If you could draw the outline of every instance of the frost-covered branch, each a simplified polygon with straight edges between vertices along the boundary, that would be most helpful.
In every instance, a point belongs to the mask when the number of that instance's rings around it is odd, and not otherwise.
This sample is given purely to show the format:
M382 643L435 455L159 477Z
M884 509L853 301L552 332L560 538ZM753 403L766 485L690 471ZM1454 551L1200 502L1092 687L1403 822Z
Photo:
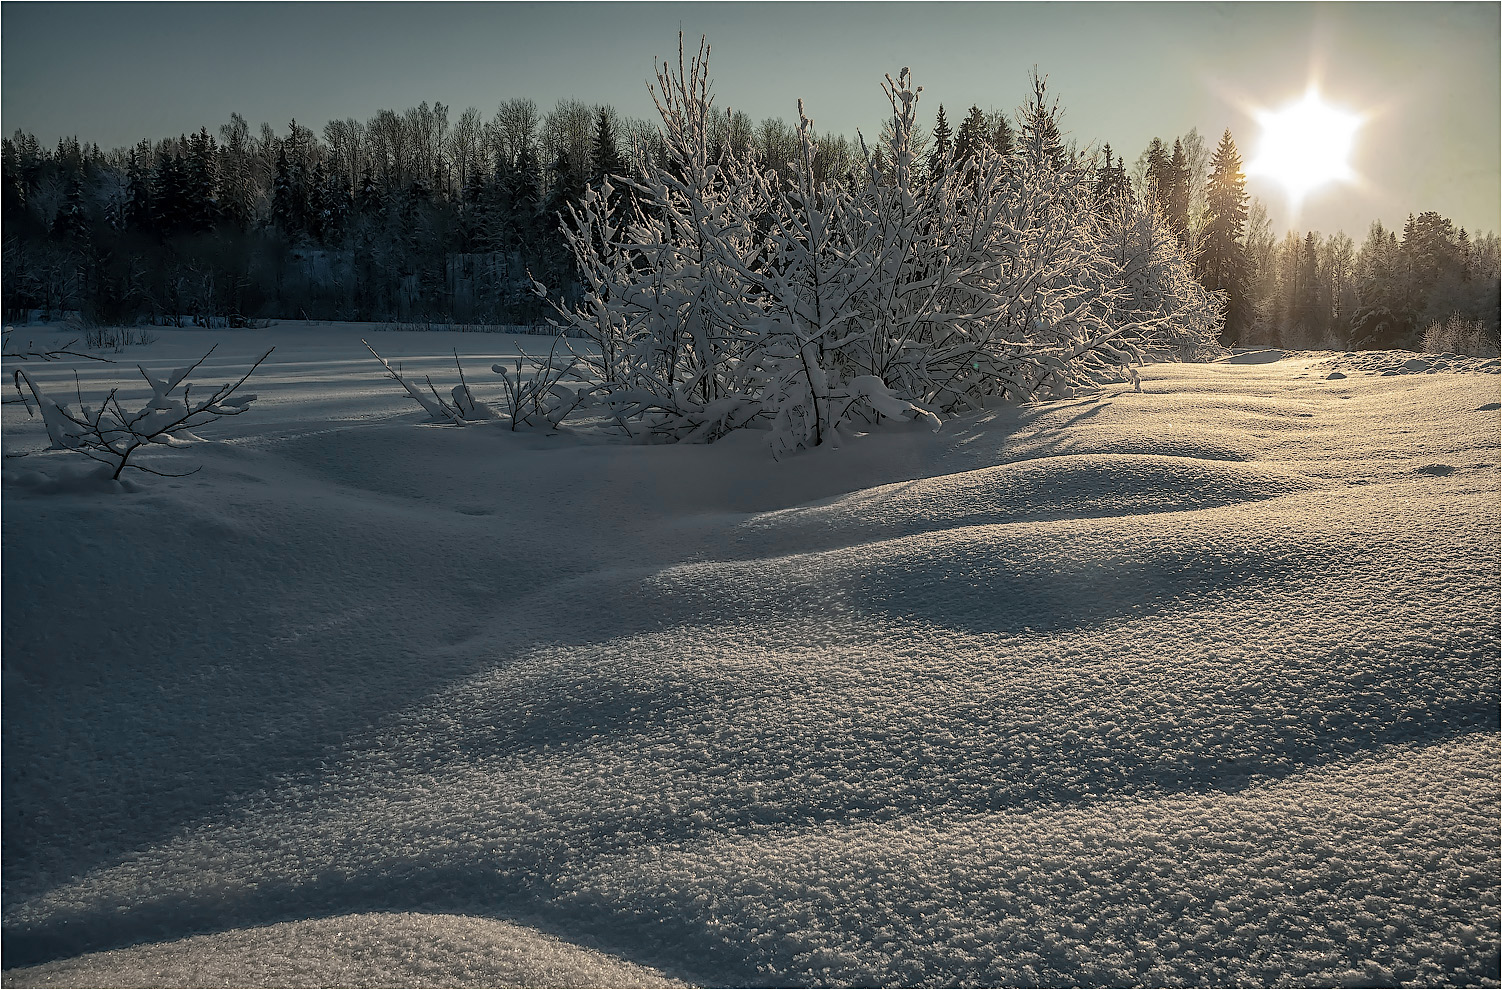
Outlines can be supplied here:
M79 358L106 363L115 363L109 359L98 355L72 350L77 341L77 337L64 344L41 349L29 341L23 349L18 350L13 348L14 330L7 328L3 333L3 347L0 347L0 360L11 361L27 361L34 360L46 362L62 360L66 358Z
M546 358L535 358L523 353L515 360L515 369L508 369L499 364L492 365L492 371L502 377L506 415L512 431L524 426L554 428L573 411L586 403L595 391L577 371L581 362L559 334ZM460 383L452 388L449 400L440 395L430 376L423 376L427 391L401 373L362 339L365 345L385 369L389 378L397 382L435 421L447 421L456 425L498 420L503 417L488 403L475 396L470 388L456 350L455 359ZM572 390L565 381L582 382L584 387ZM532 370L532 375L523 375L524 363ZM561 342L568 360L557 351Z
M461 426L465 419L457 409L439 396L429 377L426 382L430 394L424 394L422 390L402 375L362 337L361 341L387 372L387 377L401 385L409 395L435 420L446 420Z
M118 479L126 467L161 476L178 477L128 462L139 449L151 445L181 446L199 439L191 431L223 417L242 414L258 396L234 394L275 349L268 349L237 381L220 385L205 398L194 400L188 377L214 352L212 347L202 358L185 368L175 370L165 378L155 378L142 366L137 367L153 394L142 408L129 414L118 400L119 387L113 389L95 406L86 405L79 393L77 413L66 403L56 401L22 369L15 370L14 379L17 390L31 395L26 408L31 413L30 401L35 401L51 442L50 449L75 451L111 467L113 479ZM182 387L181 396L172 394Z

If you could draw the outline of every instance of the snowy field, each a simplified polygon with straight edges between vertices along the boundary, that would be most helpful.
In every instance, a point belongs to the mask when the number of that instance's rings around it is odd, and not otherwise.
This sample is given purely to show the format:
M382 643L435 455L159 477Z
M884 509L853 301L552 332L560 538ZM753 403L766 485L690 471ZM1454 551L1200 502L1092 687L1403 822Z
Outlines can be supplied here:
M911 423L777 463L752 431L708 447L627 447L585 437L431 425L358 343L451 386L454 346L478 394L497 392L488 364L546 339L285 325L259 331L165 331L107 364L28 364L38 381L97 395L105 382L147 394L133 363L164 372L220 345L195 381L229 381L273 343L249 413L198 431L213 442L152 453L144 464L191 478L135 477L124 491L86 478L78 455L48 453L41 421L3 407L3 959L5 986L430 985L1499 985L1499 362L1406 354L1248 353L1214 364L1148 366L1140 394L1125 388L948 422L937 435Z

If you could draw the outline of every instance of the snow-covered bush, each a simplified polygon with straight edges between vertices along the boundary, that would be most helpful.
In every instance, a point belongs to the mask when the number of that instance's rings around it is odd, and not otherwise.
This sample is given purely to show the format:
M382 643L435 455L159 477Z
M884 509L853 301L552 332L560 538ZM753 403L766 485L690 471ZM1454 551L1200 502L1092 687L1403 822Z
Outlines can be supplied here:
M1221 318L1219 300L1199 287L1159 217L1128 202L1102 217L1092 202L1093 165L1065 148L1044 81L1035 76L1032 98L1019 112L1019 147L1006 157L985 146L962 161L914 161L919 93L906 68L884 84L893 117L875 151L865 146L858 174L831 179L816 167L817 137L800 101L797 151L787 163L760 163L715 140L707 44L685 65L681 42L677 69L660 67L654 94L662 121L662 152L638 182L613 176L589 192L563 225L582 280L577 304L559 307L562 329L588 337L592 345L573 368L588 381L583 404L604 411L625 434L642 441L710 441L740 426L766 427L775 453L840 442L841 429L894 417L929 420L982 407L990 400L1020 402L1116 380L1132 381L1145 352L1191 360L1213 352Z
M593 391L576 371L581 359L568 348L564 336L558 335L545 359L523 354L515 360L514 369L493 363L491 370L502 377L506 420L513 431L523 426L554 428L589 397ZM450 399L444 399L428 375L423 378L426 391L394 367L366 341L361 340L387 372L387 377L396 382L436 421L446 421L456 425L501 420L503 415L472 393L456 351L455 361L460 383L450 390ZM564 382L583 382L584 388L571 387ZM561 343L569 359L565 362L558 349ZM524 363L533 374L524 375Z
M1226 353L1217 340L1218 330L1225 320L1225 294L1208 291L1196 278L1163 214L1149 204L1140 204L1127 197L1119 197L1104 205L1099 215L1098 230L1109 264L1107 277L1121 288L1112 319L1141 327L1139 345L1150 358L1189 361L1209 360Z
M882 262L874 279L872 341L879 356L875 371L901 395L946 413L958 413L996 399L1018 402L1095 383L1105 374L1133 381L1140 325L1111 319L1120 288L1114 281L1087 201L1092 175L1087 161L1064 150L1057 127L1058 105L1048 101L1045 83L1035 76L1033 98L1018 112L1022 135L1016 152L1004 157L984 145L968 161L928 168L932 179L920 179L913 170L910 138L918 95L905 70L886 86L894 113L890 147L882 149L893 162L890 185L871 183L866 193L873 225L882 231Z
M584 334L594 345L581 364L598 386L591 398L630 436L641 441L710 441L761 414L766 374L756 356L766 337L757 323L761 316L744 275L746 264L763 252L767 231L758 228L771 211L769 188L751 162L712 142L713 99L707 74L708 48L704 44L686 67L681 46L677 72L661 65L653 95L663 125L661 159L640 184L616 176L590 191L562 228L575 257L583 289L578 305L561 311L566 328Z
M1433 323L1425 331L1422 344L1423 351L1427 353L1451 353L1483 358L1502 357L1502 345L1497 334L1478 322L1465 319L1458 314L1453 314L1443 323Z
M137 367L154 394L136 413L127 413L118 400L119 387L112 390L92 408L77 394L79 411L75 413L67 403L56 401L22 369L14 371L14 383L31 415L31 403L35 401L51 442L50 449L74 451L108 466L117 480L127 466L146 473L175 477L129 461L138 450L151 445L181 446L200 439L190 432L222 417L242 414L258 396L254 394L238 396L233 395L275 348L267 350L238 381L220 385L204 398L195 399L188 378L213 352L213 347L193 365L173 371L165 378L155 378L142 366ZM173 395L181 387L181 395Z

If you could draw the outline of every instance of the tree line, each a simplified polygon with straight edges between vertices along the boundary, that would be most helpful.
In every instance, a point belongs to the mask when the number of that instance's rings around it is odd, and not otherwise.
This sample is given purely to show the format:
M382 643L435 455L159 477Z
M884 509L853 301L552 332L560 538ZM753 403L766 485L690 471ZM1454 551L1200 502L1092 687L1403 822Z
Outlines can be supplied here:
M238 324L263 318L523 324L542 320L552 308L531 289L537 281L568 301L579 292L579 275L562 222L608 174L639 179L665 162L664 137L657 123L621 116L611 107L564 99L547 113L525 98L503 102L488 120L473 107L453 119L442 103L328 122L320 135L293 120L283 135L264 123L255 132L238 113L219 128L109 151L68 137L49 150L21 131L0 143L6 319L73 310L98 323ZM1169 143L1155 138L1130 165L1107 144L1087 158L1098 204L1123 198L1161 213L1177 247L1205 287L1226 294L1224 342L1347 347L1416 346L1429 326L1456 313L1497 335L1498 238L1474 237L1433 212L1410 217L1401 235L1375 224L1359 249L1345 233L1273 235L1264 207L1247 196L1241 160L1229 130L1214 149L1193 129ZM909 138L926 182L985 149L1004 158L1013 152L1017 121L972 105L954 129L942 104L931 131ZM756 122L736 111L706 122L712 147L781 171L800 154L799 131L778 117ZM862 166L890 176L885 129L870 142L827 133L811 136L817 181L848 185Z
M283 135L264 123L256 133L238 113L218 129L107 151L69 137L50 150L22 131L3 141L4 305L8 319L34 309L46 315L72 309L97 322L241 323L256 318L312 318L350 320L429 320L510 324L539 321L550 309L530 291L531 279L568 287L574 270L558 219L606 174L638 176L664 149L656 126L619 115L612 107L565 100L545 114L528 98L503 103L488 121L473 107L453 121L442 103L328 122L320 136L293 120ZM795 130L778 117L756 124L741 112L714 121L714 141L772 161L792 159L798 145ZM821 175L849 172L855 157L850 141L833 134L817 139Z
M1250 341L1293 347L1368 349L1396 348L1433 349L1423 343L1427 331L1458 318L1495 353L1499 337L1501 245L1495 233L1475 237L1434 211L1408 217L1401 234L1374 221L1359 248L1346 233L1290 232L1275 240L1260 204L1254 204L1247 235L1248 302L1256 317L1247 334Z

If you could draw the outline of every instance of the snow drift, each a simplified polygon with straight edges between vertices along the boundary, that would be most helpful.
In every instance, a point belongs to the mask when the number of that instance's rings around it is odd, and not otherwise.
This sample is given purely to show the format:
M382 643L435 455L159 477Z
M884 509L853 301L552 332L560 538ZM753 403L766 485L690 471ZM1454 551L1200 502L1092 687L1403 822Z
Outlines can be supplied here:
M132 360L175 367L221 340L205 379L277 345L257 374L254 412L205 426L206 443L144 451L145 463L190 479L143 478L128 492L68 483L69 459L17 405L4 412L4 498L4 957L6 985L214 982L439 984L696 982L723 985L1497 984L1498 976L1498 379L1494 364L1446 357L1421 375L1330 353L1143 369L1140 388L980 412L942 429L904 422L781 461L744 431L710 446L619 447L577 437L436 425L378 374L354 329L327 327L245 333L171 332ZM381 334L372 343L413 373L515 358L508 337ZM104 365L80 369L86 391L119 375ZM71 370L45 365L33 377L64 390Z

